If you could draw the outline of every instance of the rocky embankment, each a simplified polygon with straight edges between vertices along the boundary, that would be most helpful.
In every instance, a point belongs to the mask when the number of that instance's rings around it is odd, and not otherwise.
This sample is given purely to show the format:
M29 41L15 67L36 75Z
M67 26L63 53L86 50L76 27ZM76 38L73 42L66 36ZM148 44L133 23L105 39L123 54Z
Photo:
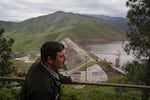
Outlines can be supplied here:
M96 64L91 66L92 68L89 68L87 69L89 74L91 74L87 76L92 77L92 75L96 75L94 77L97 75L99 75L97 80L104 81L111 77L116 76L121 74L122 73L118 71L111 67L108 63L104 62L94 55L95 54L90 53L87 51L83 49L78 45L74 42L68 38L65 38L65 39L61 41L65 46L66 48L67 59L66 63L68 70L71 70L76 68L77 67L82 65L83 64L88 61L94 61L99 59L99 63ZM97 66L99 66L99 69L97 69ZM95 66L96 69L94 69ZM82 77L84 76L79 76ZM91 81L90 79L89 82Z
M91 59L92 59L92 57L88 55L88 54L85 50L81 49L78 45L68 38L65 38L65 39L61 41L65 46L66 48L66 54L67 58L66 65L70 68L68 69L76 67L85 62L86 62L87 58L88 60Z

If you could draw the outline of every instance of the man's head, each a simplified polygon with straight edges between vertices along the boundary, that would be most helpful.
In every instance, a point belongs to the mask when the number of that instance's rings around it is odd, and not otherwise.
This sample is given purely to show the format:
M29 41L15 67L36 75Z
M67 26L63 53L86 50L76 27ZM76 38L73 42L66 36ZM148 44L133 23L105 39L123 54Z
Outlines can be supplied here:
M52 69L56 70L62 67L66 59L65 54L65 48L63 44L55 41L48 41L44 43L41 48L41 59L43 63L49 65L47 66L52 67Z

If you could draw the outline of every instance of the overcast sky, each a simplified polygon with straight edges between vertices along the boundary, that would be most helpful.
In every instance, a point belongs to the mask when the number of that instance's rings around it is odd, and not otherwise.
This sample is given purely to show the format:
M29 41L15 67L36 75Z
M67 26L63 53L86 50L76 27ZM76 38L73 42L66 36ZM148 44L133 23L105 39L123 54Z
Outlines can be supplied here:
M0 20L7 21L22 21L26 19L49 14L53 13L57 11L61 11L70 12L81 14L93 14L106 15L116 17L126 17L126 16L128 9L125 5L125 4L127 0L0 0Z

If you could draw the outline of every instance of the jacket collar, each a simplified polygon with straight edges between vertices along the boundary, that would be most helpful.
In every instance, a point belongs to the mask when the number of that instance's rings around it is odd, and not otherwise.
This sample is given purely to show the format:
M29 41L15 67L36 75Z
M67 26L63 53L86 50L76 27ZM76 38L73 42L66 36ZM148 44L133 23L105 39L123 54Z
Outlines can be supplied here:
M39 62L41 70L46 74L52 79L53 79L57 86L60 86L61 84L60 80L57 78L55 77L58 77L52 74L51 73L44 64L43 65L41 61ZM59 73L57 73L57 74L59 78ZM56 73L56 72L55 71L55 73Z

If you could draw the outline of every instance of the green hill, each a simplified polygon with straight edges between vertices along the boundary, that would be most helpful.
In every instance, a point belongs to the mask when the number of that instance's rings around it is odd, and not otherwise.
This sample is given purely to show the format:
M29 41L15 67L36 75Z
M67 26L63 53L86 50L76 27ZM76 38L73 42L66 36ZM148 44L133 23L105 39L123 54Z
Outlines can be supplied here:
M125 36L120 31L108 24L98 19L86 16L71 13L67 13L60 11L51 14L34 18L15 23L13 22L2 22L1 20L0 25L5 28L6 35L10 36L15 39L15 42L13 46L13 50L15 51L19 51L19 50L23 51L30 50L37 50L41 44L42 43L47 40L58 40L56 41L63 39L64 37L68 37L74 40L86 39L109 38L113 37L120 38Z
M129 22L127 18L119 17L111 17L103 15L99 15L89 14L83 14L83 15L92 17L97 18L104 21L105 22L119 29L120 31L127 32L129 31L129 27L128 22Z

